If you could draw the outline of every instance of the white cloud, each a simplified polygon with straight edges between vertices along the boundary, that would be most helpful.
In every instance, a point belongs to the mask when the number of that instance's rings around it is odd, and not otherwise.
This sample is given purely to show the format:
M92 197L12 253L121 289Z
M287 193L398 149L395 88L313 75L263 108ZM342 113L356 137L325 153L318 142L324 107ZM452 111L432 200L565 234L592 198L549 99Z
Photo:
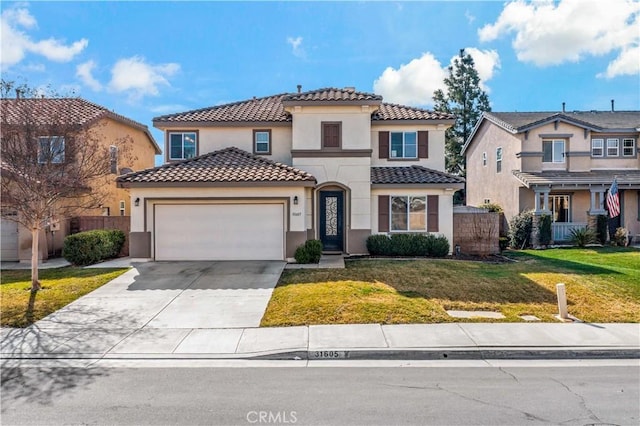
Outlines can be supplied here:
M78 65L76 69L76 75L82 82L82 83L90 88L94 91L102 91L102 85L99 81L95 79L93 75L93 71L96 67L96 63L92 60L83 63Z
M32 40L26 31L37 27L37 22L26 8L18 7L4 10L0 16L0 68L4 70L9 68L23 60L27 53L35 53L53 61L62 62L68 62L85 49L88 44L88 40L83 38L67 46L63 41L53 38L36 41Z
M374 81L374 92L383 96L386 101L408 105L423 106L433 106L433 93L438 89L445 90L444 80L448 75L448 66L457 56L452 57L449 63L444 67L431 53L427 52L420 57L402 65L397 69L390 67L386 68L379 78ZM492 78L496 69L500 67L499 54L494 50L483 51L475 48L468 48L464 50L474 58L475 67L481 80L482 90L488 90L486 82Z
M607 69L604 73L600 73L596 76L598 77L612 78L619 75L636 75L640 73L640 46L636 46L628 49L623 50L621 54L613 61L608 65Z
M495 23L486 25L478 31L480 41L491 41L511 33L515 34L512 44L519 60L541 66L555 65L567 62L577 62L588 56L599 56L613 53L618 55L610 64L604 76L611 76L640 73L640 62L636 56L634 65L630 63L629 52L634 50L640 42L640 2L633 0L586 1L580 0L562 0L558 3L548 0L530 3L518 0L507 4Z
M465 11L465 16L469 24L471 24L475 21L476 17L468 10Z
M137 56L118 60L111 70L112 76L109 86L110 90L117 92L129 92L130 100L135 100L143 97L149 95L155 96L159 94L159 86L171 86L167 78L176 74L180 69L180 65L175 63L170 63L154 65L146 63L144 58Z
M287 43L291 45L292 47L292 51L293 55L299 58L304 59L306 58L306 52L302 46L303 39L301 36L295 37L297 38L289 37L287 39Z

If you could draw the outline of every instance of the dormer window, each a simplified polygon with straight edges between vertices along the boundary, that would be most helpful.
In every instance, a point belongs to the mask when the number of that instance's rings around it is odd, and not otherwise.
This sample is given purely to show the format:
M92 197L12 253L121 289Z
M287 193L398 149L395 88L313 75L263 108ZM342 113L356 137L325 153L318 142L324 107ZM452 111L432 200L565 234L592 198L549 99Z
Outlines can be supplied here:
M65 158L65 140L63 136L43 136L38 138L38 164L46 164L50 163L55 164L60 164L64 162Z
M196 156L197 148L197 132L169 132L169 151L170 153L169 160L180 160L192 158Z

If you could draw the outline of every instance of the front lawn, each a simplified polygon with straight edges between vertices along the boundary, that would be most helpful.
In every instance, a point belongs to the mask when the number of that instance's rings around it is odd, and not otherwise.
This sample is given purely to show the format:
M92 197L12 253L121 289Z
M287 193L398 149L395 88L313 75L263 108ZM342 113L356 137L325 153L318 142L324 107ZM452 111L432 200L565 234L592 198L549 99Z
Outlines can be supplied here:
M534 315L546 322L556 321L553 315L558 312L555 286L562 281L566 286L570 314L589 322L640 322L640 250L627 248L595 248L591 249L559 249L515 252L508 254L518 262L494 264L451 260L348 260L345 269L313 269L285 270L274 292L262 321L261 326L284 326L318 324L361 323L397 324L404 323L432 323L464 321L447 316L446 310L485 310L502 312L508 322L523 321L518 315Z
M41 270L39 274L42 289L36 293L33 308L29 310L31 291L31 279L30 270L1 270L0 301L1 310L0 323L2 327L25 327L41 319L110 281L128 270L126 269L92 269L72 267Z

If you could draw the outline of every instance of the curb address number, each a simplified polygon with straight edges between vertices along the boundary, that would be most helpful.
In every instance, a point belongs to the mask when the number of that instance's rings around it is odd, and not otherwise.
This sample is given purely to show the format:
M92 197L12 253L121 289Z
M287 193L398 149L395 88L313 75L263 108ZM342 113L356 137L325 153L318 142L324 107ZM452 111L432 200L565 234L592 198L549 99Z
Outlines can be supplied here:
M309 351L309 359L346 359L346 351Z

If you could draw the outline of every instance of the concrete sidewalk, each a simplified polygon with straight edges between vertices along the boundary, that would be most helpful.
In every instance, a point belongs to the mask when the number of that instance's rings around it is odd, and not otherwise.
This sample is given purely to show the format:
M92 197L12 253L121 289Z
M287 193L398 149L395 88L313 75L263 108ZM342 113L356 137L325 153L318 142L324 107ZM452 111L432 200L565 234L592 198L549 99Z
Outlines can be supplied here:
M623 358L640 359L640 324L536 323L450 323L446 324L384 325L373 324L353 325L327 325L269 328L228 328L224 329L174 328L103 329L97 328L47 328L32 326L25 329L1 329L1 346L2 358L9 359L55 358L60 359L216 359L402 359L413 360L436 359L540 359Z

